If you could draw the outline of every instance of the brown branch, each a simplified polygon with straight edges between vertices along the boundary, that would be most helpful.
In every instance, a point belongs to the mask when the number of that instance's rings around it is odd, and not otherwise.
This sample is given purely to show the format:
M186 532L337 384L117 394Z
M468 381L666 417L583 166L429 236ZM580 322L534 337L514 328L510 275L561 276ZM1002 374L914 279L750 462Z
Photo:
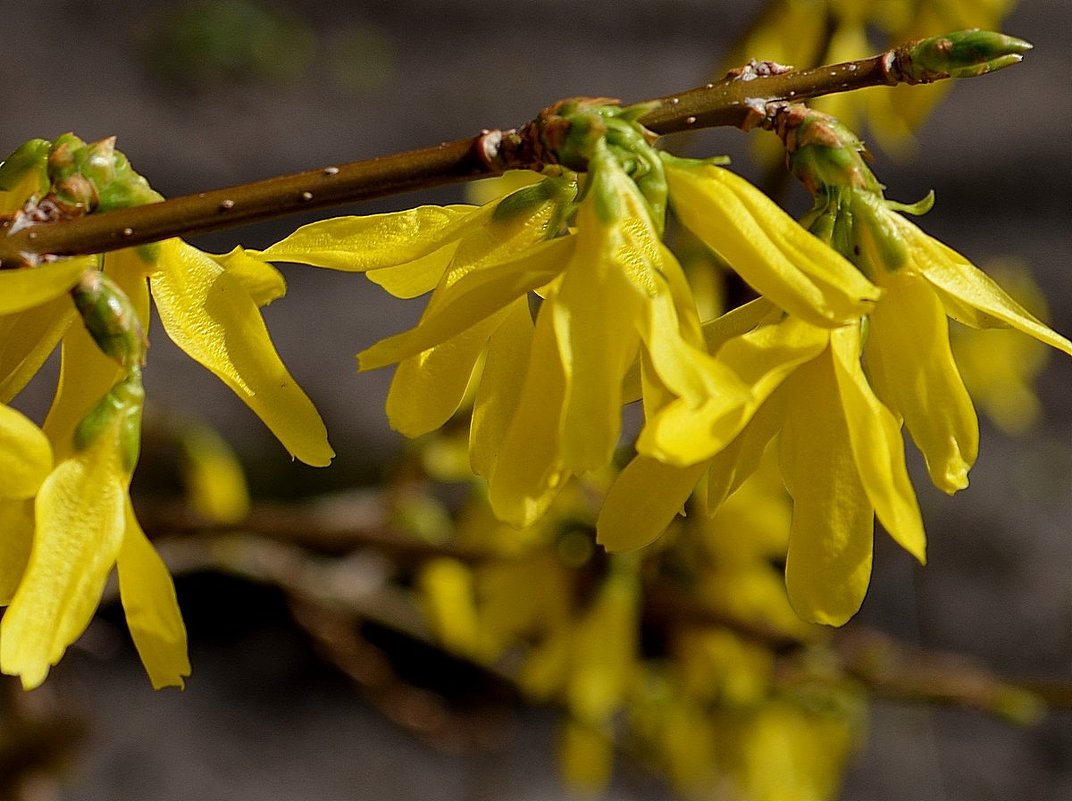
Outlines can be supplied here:
M413 151L353 163L327 167L154 203L21 228L0 239L0 268L25 266L48 256L100 253L169 238L216 230L303 211L495 175L514 168L540 169L547 164L540 117L517 130L484 130L476 136ZM797 71L771 62L753 62L715 83L650 101L652 108L639 122L658 135L715 126L735 126L747 129L765 117L767 103L794 101L875 86L927 82L956 75L979 74L1015 61L1031 45L1005 37L983 49L973 44L974 73L960 66L966 55L952 46L957 34L905 44L871 58ZM947 71L933 68L935 44L942 57L936 62ZM996 66L995 51L1005 60Z

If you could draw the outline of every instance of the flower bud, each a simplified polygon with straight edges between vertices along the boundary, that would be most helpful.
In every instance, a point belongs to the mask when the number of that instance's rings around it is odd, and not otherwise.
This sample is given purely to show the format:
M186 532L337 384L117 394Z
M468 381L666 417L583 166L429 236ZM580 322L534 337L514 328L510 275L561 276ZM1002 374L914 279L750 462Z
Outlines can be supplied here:
M927 82L947 77L974 77L1012 65L1021 61L1024 53L1032 49L1032 45L1024 40L998 33L976 29L955 32L918 41L904 51L900 58L900 68L910 81Z
M115 384L112 388L79 423L74 432L74 446L76 451L84 451L91 447L101 436L110 435L115 437L123 468L129 477L133 471L139 457L141 421L144 398L140 367L133 367L128 375Z
M102 351L126 369L143 364L148 342L137 313L128 297L117 284L100 271L91 270L86 272L71 291L76 306L88 331Z

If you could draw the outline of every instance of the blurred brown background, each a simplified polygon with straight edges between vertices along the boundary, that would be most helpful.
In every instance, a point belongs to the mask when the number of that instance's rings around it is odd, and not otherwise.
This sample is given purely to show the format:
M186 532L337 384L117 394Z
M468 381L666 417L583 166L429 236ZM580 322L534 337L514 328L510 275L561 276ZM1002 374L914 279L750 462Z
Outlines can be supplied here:
M759 4L698 0L493 2L474 0L331 4L292 0L203 3L68 0L25 4L1 3L0 149L71 130L88 140L117 133L119 146L164 195L175 195L422 146L524 121L555 99L581 93L639 100L704 83ZM536 801L564 797L555 777L551 714L522 708L495 751L457 756L432 749L381 717L337 674L321 664L277 593L221 578L200 575L178 583L190 631L194 675L184 693L153 693L112 614L97 623L49 679L63 698L75 698L92 725L83 747L66 769L65 799L255 799ZM984 423L982 454L969 489L951 499L918 482L930 537L930 566L921 571L880 538L875 577L861 620L927 646L978 655L997 673L1072 680L1072 362L1054 354L1039 386L1046 422L1025 438L1011 439ZM1072 8L1066 0L1024 2L1003 28L1037 45L1024 64L995 76L961 83L920 132L919 157L901 164L880 153L875 169L893 198L912 202L933 187L939 201L922 226L980 264L1001 255L1026 261L1047 293L1052 323L1064 334L1072 333ZM372 481L402 446L383 421L382 404L389 374L355 375L355 351L417 317L416 305L387 302L378 289L353 276L288 268L289 296L265 312L280 352L324 415L339 458L327 472L295 465L238 400L155 332L146 380L149 397L165 407L204 414L238 446L259 497L293 497ZM976 713L879 704L871 738L847 778L844 801L1072 799L1072 719L1055 713L1035 729L1012 729ZM197 239L208 250L262 245L309 218L296 218ZM688 148L729 154L749 173L744 134L730 130L705 133ZM610 798L668 798L663 786L626 767ZM461 199L460 187L339 210L365 213ZM28 404L46 402L51 387L41 380Z

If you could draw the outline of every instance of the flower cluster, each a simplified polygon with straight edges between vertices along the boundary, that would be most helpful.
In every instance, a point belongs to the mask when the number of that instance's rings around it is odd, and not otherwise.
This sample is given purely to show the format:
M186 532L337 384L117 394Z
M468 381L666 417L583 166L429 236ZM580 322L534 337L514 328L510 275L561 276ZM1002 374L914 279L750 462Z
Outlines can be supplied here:
M776 121L795 172L817 199L802 227L742 178L710 161L691 161L656 151L638 120L644 110L579 99L561 104L544 117L543 144L559 162L545 179L480 207L447 207L312 223L269 249L245 255L364 272L398 297L432 293L418 326L379 342L358 355L363 370L399 363L387 404L393 426L413 436L442 425L473 391L470 463L486 481L495 516L519 528L536 523L568 480L609 466L622 439L622 403L640 399L644 416L632 459L610 489L599 520L598 539L610 552L636 549L660 537L701 481L711 512L738 489L774 440L794 511L786 558L786 583L792 605L805 620L840 625L857 612L870 579L875 518L913 557L925 561L925 531L906 465L902 425L921 449L934 484L949 494L964 487L978 451L978 425L950 349L947 316L976 327L1008 325L1070 353L1069 342L1032 317L963 257L922 233L899 213L926 211L927 202L910 207L888 201L863 160L861 143L833 118L788 105ZM668 207L681 223L743 278L760 297L704 325L678 259L663 241Z
M641 546L659 535L700 480L705 480L709 508L715 509L753 471L767 445L776 438L783 478L795 502L786 563L786 583L792 605L804 619L837 625L856 613L867 589L871 572L873 520L876 516L891 536L921 562L925 560L925 537L917 501L906 469L901 427L906 427L923 455L933 483L948 494L962 489L979 450L976 414L951 353L947 317L977 328L1012 327L1072 356L1072 343L1042 324L962 256L923 233L899 212L925 212L931 200L910 207L885 200L881 186L863 161L860 141L835 120L817 112L789 107L779 120L793 169L816 198L804 222L817 237L854 262L883 294L868 314L835 329L818 327L786 307L761 298L715 321L705 333L716 358L745 378L753 397L747 423L730 443L723 443L717 418L678 402L669 404L648 421L637 446L642 455L627 466L608 495L599 524L600 541L613 551ZM635 500L642 487L648 488L643 505Z
M662 241L668 198L688 225L757 287L818 326L838 326L869 311L879 292L849 263L798 226L769 199L738 176L711 163L678 160L657 152L635 119L646 110L574 100L556 107L547 130L561 132L558 174L479 208L427 208L372 217L330 220L307 225L279 243L248 256L365 272L395 295L406 297L433 290L418 326L380 342L358 355L363 370L399 362L387 405L392 425L411 436L437 427L458 408L469 382L476 381L470 454L474 471L488 479L491 504L500 518L520 527L533 524L544 512L566 479L609 465L621 437L621 404L640 397L648 415L675 402L718 419L720 435L727 443L744 423L753 397L739 376L709 354L691 291L676 257Z
M168 571L139 526L128 492L139 451L143 391L141 377L146 355L150 297L171 340L225 382L256 412L294 456L312 465L327 465L333 455L320 416L276 355L257 307L281 296L286 288L275 269L243 256L211 257L176 239L154 245L0 272L0 402L6 404L22 390L58 344L62 353L58 391L41 429L4 404L0 452L17 480L5 481L1 512L8 523L0 555L1 601L8 606L0 626L0 671L20 676L26 688L37 686L89 623L114 565L118 570L120 593L130 631L154 686L182 685L189 672L185 631ZM15 227L160 200L108 139L87 145L69 133L52 142L36 139L19 149L0 166L0 210L10 216Z

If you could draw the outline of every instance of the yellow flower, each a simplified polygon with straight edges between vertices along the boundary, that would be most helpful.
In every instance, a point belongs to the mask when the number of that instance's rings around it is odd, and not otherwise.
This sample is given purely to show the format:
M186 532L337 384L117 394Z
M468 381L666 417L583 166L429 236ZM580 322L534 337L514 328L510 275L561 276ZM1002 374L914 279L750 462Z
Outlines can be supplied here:
M95 611L112 567L118 564L121 599L136 647L155 687L182 685L190 670L186 652L186 636L169 573L139 527L127 493L137 454L143 393L137 368L131 376L121 381L86 415L74 434L70 454L59 461L38 489L34 505L34 522L28 561L0 625L0 670L20 677L26 690L39 686L70 644L82 634Z
M806 230L759 190L742 178L713 164L679 159L664 155L672 206L681 221L760 294L801 319L820 326L832 326L852 321L867 313L881 294L850 262L832 251L828 245Z
M312 465L326 465L333 455L318 413L284 368L272 345L257 307L283 295L283 280L273 268L240 253L213 258L175 239L151 246L88 257L66 259L0 274L0 403L20 392L62 340L59 389L42 428L49 448L47 477L40 475L19 491L24 497L0 496L0 514L11 532L0 555L1 602L11 604L0 622L0 670L21 676L25 688L37 686L89 623L113 564L118 567L120 594L133 639L154 686L182 685L189 672L184 629L170 575L137 522L127 493L139 444L142 397L140 374L151 294L168 335L186 352L221 378L260 416L292 454ZM53 144L37 142L17 152L0 172L0 208L22 214L41 200L53 181L48 199L68 186L96 188L84 196L119 204L158 198L108 141L88 146L68 134ZM91 211L93 206L73 204L74 210ZM23 444L26 454L41 452ZM86 324L73 324L80 314Z
M912 208L889 202L871 187L848 186L826 189L812 215L815 226L829 229L838 246L851 251L861 267L885 292L870 317L865 357L870 381L879 399L904 422L925 460L933 484L950 494L968 485L967 475L978 454L978 425L976 413L951 350L948 317L975 328L1011 327L1072 356L1072 344L1031 315L992 280L960 254L924 233L897 210L919 213L930 207L930 197Z
M922 562L925 558L925 537L918 506L907 472L898 422L873 394L860 364L860 324L826 330L775 312L746 333L728 337L714 355L749 380L754 400L747 409L747 424L727 446L709 434L713 423L701 412L671 403L649 423L637 444L642 454L627 466L607 495L598 524L598 540L611 551L639 548L660 535L706 471L709 504L715 508L756 469L767 443L779 432L781 473L794 502L786 565L786 583L793 609L806 620L839 626L854 614L862 601L870 578L874 517L878 518L893 538ZM771 306L760 300L736 313L743 321ZM657 461L671 454L679 459L675 465Z

